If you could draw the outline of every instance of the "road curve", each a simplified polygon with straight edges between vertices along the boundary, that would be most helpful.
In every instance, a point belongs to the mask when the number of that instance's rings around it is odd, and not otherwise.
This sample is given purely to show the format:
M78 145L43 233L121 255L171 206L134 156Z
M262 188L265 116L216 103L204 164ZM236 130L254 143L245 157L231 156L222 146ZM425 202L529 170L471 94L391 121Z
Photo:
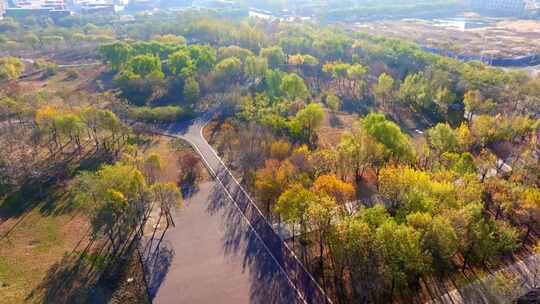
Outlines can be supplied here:
M272 260L264 267L269 267L280 273L297 296L295 302L311 304L332 304L330 298L326 295L321 287L290 248L281 239L275 232L247 193L238 182L203 136L203 129L212 118L212 114L208 113L195 119L185 122L181 122L160 127L159 132L166 135L183 139L189 142L200 156L225 196L235 205L235 212L240 215L248 225L250 231L254 236L254 240L250 246L261 247L256 249L264 255L268 255ZM291 303L290 298L286 303Z

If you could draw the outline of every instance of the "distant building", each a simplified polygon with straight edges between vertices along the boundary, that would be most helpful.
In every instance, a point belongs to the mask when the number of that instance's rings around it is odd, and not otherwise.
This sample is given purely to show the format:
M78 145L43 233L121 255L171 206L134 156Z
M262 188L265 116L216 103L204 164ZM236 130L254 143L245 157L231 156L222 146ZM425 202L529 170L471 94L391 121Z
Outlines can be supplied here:
M23 18L31 16L36 17L49 17L53 19L69 16L71 13L67 8L66 3L62 0L12 0L10 7L5 10L5 16L13 18Z
M116 13L116 9L114 4L106 4L92 3L88 3L88 4L81 6L81 14L95 14L108 15L112 15Z
M29 17L49 17L53 19L57 19L69 16L71 15L71 11L67 10L57 10L46 8L8 8L5 13L5 17L8 17L16 19L24 18Z
M482 14L504 16L513 16L520 17L525 15L527 11L526 7L527 5L525 0L471 0L471 5L472 9L477 11Z
M55 19L65 17L70 15L71 13L67 8L66 3L62 0L11 0L11 6L5 10L5 16L13 18L38 17L49 17Z
M5 13L5 9L7 5L4 1L5 0L0 0L0 20L2 20Z

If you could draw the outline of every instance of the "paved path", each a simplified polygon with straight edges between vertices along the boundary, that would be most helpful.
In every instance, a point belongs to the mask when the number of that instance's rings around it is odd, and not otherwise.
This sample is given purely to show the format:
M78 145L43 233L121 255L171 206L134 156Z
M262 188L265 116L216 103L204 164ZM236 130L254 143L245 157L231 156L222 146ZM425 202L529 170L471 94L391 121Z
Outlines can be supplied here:
M540 281L540 255L537 254L508 266L496 272L463 287L449 292L438 299L428 303L431 304L439 303L446 304L496 304L511 303L519 297L524 295L534 288L538 288ZM495 283L495 274L500 273L507 277L506 283L508 285L502 288L499 284Z
M201 185L201 189L186 201L186 206L176 220L177 227L167 233L164 249L160 250L157 262L149 263L148 279L156 303L331 303L320 287L306 270L295 255L277 235L256 207L251 199L227 169L215 152L202 135L202 130L210 118L209 114L192 121L171 125L163 129L164 134L188 140L203 159L207 167L215 178L213 182Z
M299 303L296 292L290 286L283 274L273 264L272 259L227 197L222 196L223 191L216 181L200 184L200 189L185 200L185 206L175 218L176 227L168 231L158 257L147 278L150 283L152 293L155 294L154 303L191 303L195 304L220 303Z

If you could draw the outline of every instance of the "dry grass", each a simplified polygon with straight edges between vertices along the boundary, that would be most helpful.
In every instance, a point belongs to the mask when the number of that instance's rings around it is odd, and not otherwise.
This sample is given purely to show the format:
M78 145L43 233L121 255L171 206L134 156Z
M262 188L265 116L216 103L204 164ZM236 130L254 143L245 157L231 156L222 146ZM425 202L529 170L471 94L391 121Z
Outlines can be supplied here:
M74 79L69 79L67 69L60 70L54 75L46 78L39 74L33 76L16 82L15 87L22 92L46 92L52 94L57 94L57 93L69 96L71 94L82 91L88 91L93 92L100 91L99 84L99 77L106 71L106 67L96 66L86 66L88 67L70 68L78 73L78 77Z
M358 116L355 114L353 115L342 112L332 112L325 108L325 117L321 127L318 132L318 136L319 140L318 145L323 148L336 147L339 143L342 135L346 132L351 129L354 123L358 121Z
M2 294L2 303L8 304L22 303L27 296L41 283L50 267L61 261L65 253L74 251L76 247L84 247L87 235L88 223L82 216L74 215L50 216L43 214L36 208L27 214L17 218L11 218L4 222L0 226L0 294ZM8 230L9 234L5 236Z
M354 28L358 31L398 38L415 42L422 45L445 49L449 46L456 47L460 53L468 55L495 54L504 57L529 55L540 48L540 22L531 20L516 20L485 18L476 16L472 20L482 20L489 23L485 27L477 28L467 28L463 29L451 26L441 26L427 21L421 20L377 21L364 24Z
M160 156L162 164L162 169L159 178L160 182L166 182L179 183L179 176L183 169L179 161L183 157L187 156L188 153L197 158L199 158L188 143L182 140L161 136L157 136L145 147L144 152L145 156L152 154L156 154ZM198 170L201 176L199 180L200 181L210 180L210 176L206 172L206 170ZM202 162L199 161L198 166L203 166Z

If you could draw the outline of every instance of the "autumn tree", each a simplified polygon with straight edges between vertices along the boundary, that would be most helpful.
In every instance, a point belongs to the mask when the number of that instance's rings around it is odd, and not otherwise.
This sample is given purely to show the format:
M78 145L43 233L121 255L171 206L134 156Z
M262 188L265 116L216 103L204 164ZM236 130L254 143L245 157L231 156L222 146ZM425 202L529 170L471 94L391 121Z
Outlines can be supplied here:
M219 48L218 52L218 56L219 60L222 60L227 58L234 57L239 59L243 62L246 62L247 58L254 56L253 52L248 49L243 48L236 45L232 45L225 47Z
M291 144L288 142L284 140L273 141L270 147L270 157L281 161L285 160L290 154L291 152Z
M495 105L492 100L484 100L480 92L476 90L471 91L467 91L464 96L463 102L467 116L467 120L470 122L474 116L486 111L493 109Z
M319 177L314 181L312 189L315 193L319 193L324 194L334 199L338 203L342 205L354 199L356 193L355 189L353 185L340 180L336 176L328 175L324 175Z
M269 216L273 205L289 183L293 180L294 168L289 162L280 162L276 160L269 160L265 162L265 167L257 171L255 177L255 189L258 197L265 205L265 210Z
M105 233L113 249L113 256L119 254L126 245L133 237L135 232L143 226L149 215L150 207L150 202L147 198L147 185L141 172L128 165L120 164L102 166L99 171L94 173L88 172L81 174L78 178L76 186L72 188L74 200L83 205L89 210L92 218L92 226L94 235Z
M0 81L5 80L12 80L17 79L21 75L25 68L23 63L18 59L14 57L0 57Z
M151 208L156 207L159 214L157 221L149 241L146 245L149 251L153 248L158 248L162 242L166 233L171 226L175 227L174 217L174 210L181 206L182 200L182 195L178 187L173 183L157 183L151 186L149 190L153 204ZM153 244L155 239L158 226L162 223L163 219L165 220L165 224L162 231L156 246Z

